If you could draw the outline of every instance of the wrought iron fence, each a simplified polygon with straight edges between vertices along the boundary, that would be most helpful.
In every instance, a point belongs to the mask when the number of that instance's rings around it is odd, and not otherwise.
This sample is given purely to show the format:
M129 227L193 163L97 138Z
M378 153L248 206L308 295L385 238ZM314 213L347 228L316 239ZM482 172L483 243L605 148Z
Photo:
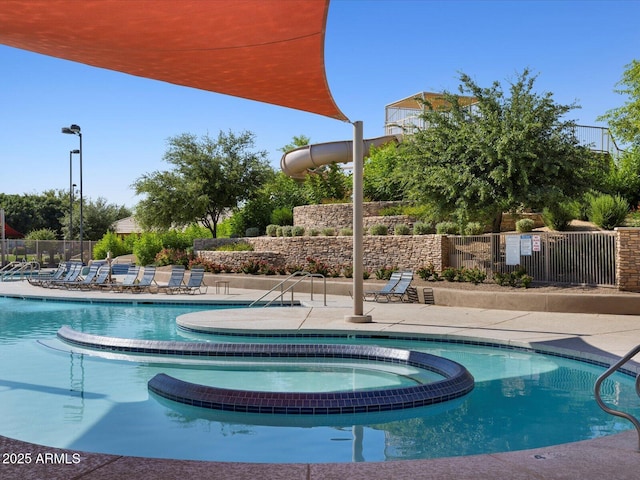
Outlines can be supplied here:
M35 261L39 263L41 267L56 267L60 262L72 260L80 260L80 241L54 240L42 240L6 239L4 243L0 239L0 263L4 265L12 261ZM96 242L90 241L83 241L83 246L84 262L86 263L93 258L93 248Z
M614 232L533 232L529 234L488 234L477 236L449 236L449 265L458 268L465 267L482 269L490 276L495 272L505 273L513 271L519 267L524 267L529 275L533 276L534 280L546 283L573 284L616 287L616 237Z

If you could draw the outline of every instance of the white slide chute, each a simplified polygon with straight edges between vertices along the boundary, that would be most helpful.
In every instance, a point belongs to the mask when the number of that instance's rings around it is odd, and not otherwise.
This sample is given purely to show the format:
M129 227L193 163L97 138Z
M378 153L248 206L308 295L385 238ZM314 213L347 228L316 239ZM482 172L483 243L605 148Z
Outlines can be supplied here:
M349 163L353 161L353 141L338 141L304 146L290 151L283 155L280 162L282 171L289 176L295 179L304 179L308 171L324 165L335 163ZM402 135L388 135L371 139L367 139L363 141L364 150L364 156L368 155L371 147L378 147L391 142L401 142Z

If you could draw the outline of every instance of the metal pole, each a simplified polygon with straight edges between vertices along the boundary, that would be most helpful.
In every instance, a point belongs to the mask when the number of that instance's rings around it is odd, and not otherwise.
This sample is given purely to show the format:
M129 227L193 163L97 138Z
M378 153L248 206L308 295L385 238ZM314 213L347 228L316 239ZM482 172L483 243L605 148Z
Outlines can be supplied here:
M69 206L70 210L69 215L69 226L68 237L71 242L73 238L72 233L73 199L73 192L72 169L72 161L73 149L69 153L69 169L70 173L69 177L70 181L69 192Z
M363 165L364 161L363 154L363 125L362 121L357 121L353 123L354 129L353 152L353 313L349 316L344 316L346 321L354 323L368 323L372 321L372 316L363 314L363 199Z
M6 245L5 238L5 213L4 209L0 209L0 238L1 246L0 250L1 252L1 256L0 267L4 266L5 262L5 256L6 254L5 249Z
M81 263L84 264L83 245L83 156L82 137L82 133L78 130L79 142L79 150L80 172L80 228L79 232L80 246L80 251Z

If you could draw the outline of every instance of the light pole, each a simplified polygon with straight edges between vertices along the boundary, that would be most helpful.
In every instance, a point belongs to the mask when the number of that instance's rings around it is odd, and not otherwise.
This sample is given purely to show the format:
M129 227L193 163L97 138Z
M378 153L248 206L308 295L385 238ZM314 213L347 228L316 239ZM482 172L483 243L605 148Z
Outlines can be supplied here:
M74 240L73 239L72 231L73 203L73 188L76 186L73 184L72 173L72 154L79 154L81 150L75 149L74 150L70 150L69 155L69 166L70 174L69 178L70 182L69 193L69 199L70 203L69 208L70 209L69 216L69 227L68 236L70 241Z
M84 263L83 246L83 182L82 159L82 140L81 127L75 124L73 124L68 127L63 127L60 131L64 134L69 134L78 135L79 139L79 147L78 154L79 152L80 172L80 218L80 228L79 233L81 262Z

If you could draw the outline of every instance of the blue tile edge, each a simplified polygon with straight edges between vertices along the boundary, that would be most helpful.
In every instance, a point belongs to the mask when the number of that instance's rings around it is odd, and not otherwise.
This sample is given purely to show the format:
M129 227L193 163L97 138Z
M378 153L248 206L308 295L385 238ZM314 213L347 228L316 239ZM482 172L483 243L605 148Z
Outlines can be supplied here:
M434 372L444 377L439 381L407 387L375 390L335 392L270 392L246 390L224 389L186 382L161 373L152 378L148 383L149 390L157 395L176 402L203 408L238 412L298 415L320 415L380 412L405 409L437 404L462 397L474 389L474 378L464 366L454 361L423 352L367 345L295 344L227 344L200 342L138 340L87 334L63 325L57 333L58 338L67 343L93 349L132 353L208 357L355 359L408 365Z

